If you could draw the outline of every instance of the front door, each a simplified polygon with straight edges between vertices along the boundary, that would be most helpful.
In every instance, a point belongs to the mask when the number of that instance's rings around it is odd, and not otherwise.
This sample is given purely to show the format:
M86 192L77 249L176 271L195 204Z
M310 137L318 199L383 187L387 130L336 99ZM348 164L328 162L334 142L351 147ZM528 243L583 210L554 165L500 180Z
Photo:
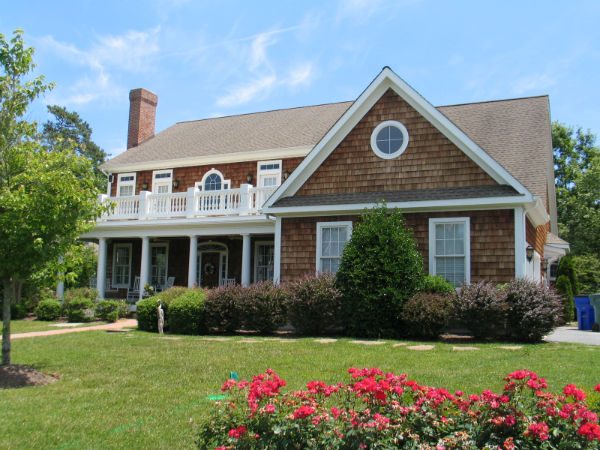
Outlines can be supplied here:
M218 252L201 252L201 264L199 268L201 272L200 283L202 287L209 288L213 288L219 286L220 260L222 255Z

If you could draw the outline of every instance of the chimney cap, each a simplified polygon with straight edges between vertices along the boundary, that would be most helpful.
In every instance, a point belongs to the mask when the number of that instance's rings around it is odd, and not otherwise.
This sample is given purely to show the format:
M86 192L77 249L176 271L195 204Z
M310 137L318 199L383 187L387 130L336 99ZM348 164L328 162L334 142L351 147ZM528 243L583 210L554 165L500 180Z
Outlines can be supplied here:
M144 88L137 88L130 91L129 96L130 101L141 99L141 100L152 104L156 107L158 100L158 95Z

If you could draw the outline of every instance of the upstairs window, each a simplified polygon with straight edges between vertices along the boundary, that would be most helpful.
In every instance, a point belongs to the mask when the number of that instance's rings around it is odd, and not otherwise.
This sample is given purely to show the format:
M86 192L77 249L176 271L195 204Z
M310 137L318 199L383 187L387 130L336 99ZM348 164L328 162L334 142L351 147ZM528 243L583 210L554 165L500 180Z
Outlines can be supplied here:
M282 160L276 160L274 161L262 161L258 162L257 167L257 187L273 187L281 185L281 174Z
M135 195L136 177L136 173L123 173L118 175L117 192L117 196L122 197Z
M158 170L153 172L153 177L152 192L156 194L168 193L172 193L172 169L167 170Z
M399 157L406 149L409 141L408 131L401 122L393 121L385 121L378 125L373 131L371 137L371 147L375 154L381 158L386 159L391 159Z
M231 184L229 180L225 180L223 174L219 171L214 168L207 172L206 172L201 181L194 184L196 188L202 191L214 191L218 190L229 189Z
M433 218L429 220L429 271L431 275L440 275L456 287L470 283L470 220L467 216L460 218Z

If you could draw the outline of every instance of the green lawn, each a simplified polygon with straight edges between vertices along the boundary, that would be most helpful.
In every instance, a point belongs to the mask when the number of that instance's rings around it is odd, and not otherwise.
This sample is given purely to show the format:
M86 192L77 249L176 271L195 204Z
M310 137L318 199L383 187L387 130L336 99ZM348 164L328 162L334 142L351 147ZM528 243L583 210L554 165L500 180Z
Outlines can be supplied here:
M497 344L476 344L478 351L453 351L453 344L434 343L436 349L429 351L411 351L404 346L394 347L395 340L376 346L353 344L347 338L328 344L315 343L314 339L301 339L291 342L266 341L261 338L236 337L226 342L204 340L200 337L182 337L176 340L142 332L117 333L91 332L13 340L13 363L32 365L42 371L60 374L61 381L47 386L0 391L0 448L91 449L193 449L198 421L211 405L205 397L220 393L220 387L232 370L245 378L271 367L294 389L303 387L306 381L316 378L327 382L345 381L348 366L378 367L385 371L404 373L421 383L474 392L489 388L500 391L503 376L511 370L528 368L547 378L551 389L558 390L568 383L575 383L589 390L600 381L596 362L600 357L600 347L569 344L524 345L520 350L501 350ZM259 341L255 343L240 343L244 338Z
M43 331L64 329L72 327L66 327L54 326L61 322L40 321L36 320L16 320L11 322L11 333L22 333ZM84 327L96 325L101 325L107 322L92 322L78 325L75 327ZM2 325L0 323L0 330L2 329Z

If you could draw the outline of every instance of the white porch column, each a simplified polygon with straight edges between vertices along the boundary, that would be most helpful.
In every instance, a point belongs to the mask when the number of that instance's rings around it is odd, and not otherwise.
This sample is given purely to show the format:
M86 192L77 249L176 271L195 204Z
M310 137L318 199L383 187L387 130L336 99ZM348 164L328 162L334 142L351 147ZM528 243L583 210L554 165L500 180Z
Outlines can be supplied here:
M142 252L141 259L139 295L140 300L143 298L144 288L149 281L150 263L150 241L149 237L142 237Z
M250 277L251 269L251 240L249 234L243 234L242 261L242 269L241 278L242 286L248 286L250 283L251 275Z
M526 258L526 226L525 222L526 218L524 209L521 207L516 207L514 210L514 226L515 248L515 278L526 278L526 267L527 263Z
M56 290L56 297L61 300L63 300L62 299L64 295L64 280L61 278L64 276L64 272L60 272L59 274L58 272L58 278ZM59 263L62 264L64 260L62 256L60 257L59 258Z
M190 288L194 287L197 283L197 256L198 236L190 236L190 243L188 271L188 287Z
M100 299L104 299L104 294L106 275L107 244L106 238L99 238L98 257L96 288Z
M281 258L281 245L282 221L281 217L276 217L275 227L274 244L274 263L273 284L280 284Z

